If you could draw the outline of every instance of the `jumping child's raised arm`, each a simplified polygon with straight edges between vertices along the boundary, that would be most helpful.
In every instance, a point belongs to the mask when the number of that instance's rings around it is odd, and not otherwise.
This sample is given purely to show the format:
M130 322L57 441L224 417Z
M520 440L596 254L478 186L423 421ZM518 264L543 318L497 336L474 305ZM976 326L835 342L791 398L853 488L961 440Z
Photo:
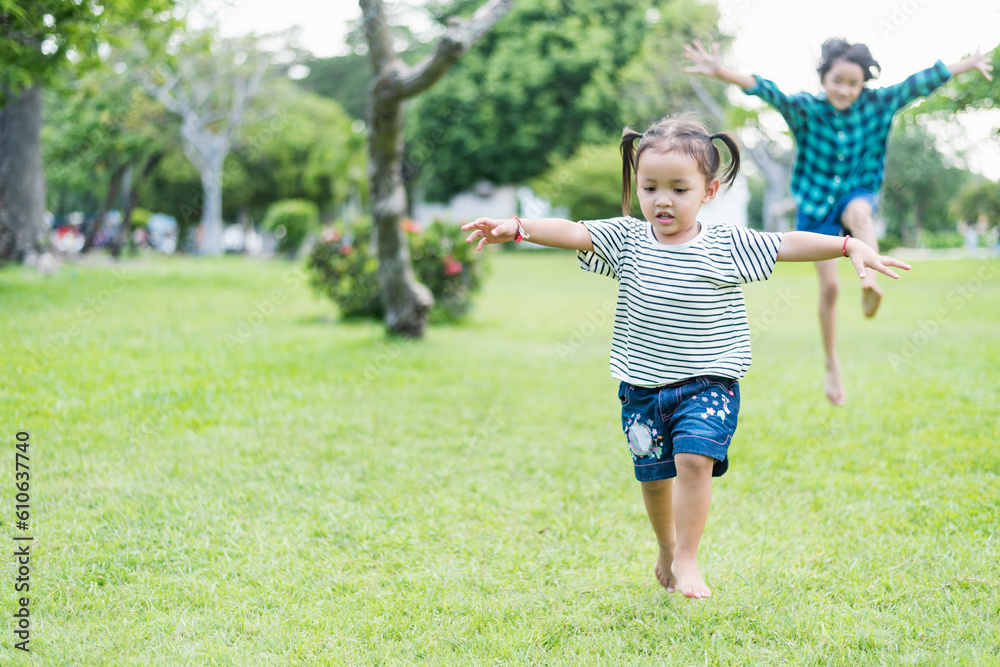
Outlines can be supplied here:
M685 68L685 72L700 74L739 86L744 93L757 96L779 111L793 130L803 123L805 116L801 113L802 95L790 96L781 91L774 82L755 75L743 75L728 69L721 65L719 44L713 44L710 52L697 40L693 40L692 45L684 46L684 56L693 62L693 65Z
M981 53L978 47L976 51L973 55L947 67L953 76L974 70L978 71L988 80L992 82L993 78L991 74L993 66L989 61L986 56Z
M722 66L720 55L720 48L717 43L712 45L711 51L706 50L700 41L695 39L691 45L684 45L684 56L693 62L693 65L685 68L685 72L700 74L721 80L738 86L745 90L751 89L757 84L754 77L737 73Z

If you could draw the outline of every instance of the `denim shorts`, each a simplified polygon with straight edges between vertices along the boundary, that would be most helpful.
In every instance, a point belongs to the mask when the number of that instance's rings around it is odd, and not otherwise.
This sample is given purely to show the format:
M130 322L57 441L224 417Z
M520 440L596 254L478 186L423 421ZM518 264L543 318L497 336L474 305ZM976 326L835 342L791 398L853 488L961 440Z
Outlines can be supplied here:
M820 221L805 214L799 213L796 219L796 230L811 232L834 236L840 236L844 231L842 219L842 214L849 204L856 199L860 199L868 203L873 213L876 209L876 199L874 194L868 190L857 188L852 190L838 200L833 208L824 220Z
M677 474L674 459L676 452L698 454L715 459L712 476L722 476L728 470L728 448L736 429L740 402L739 383L735 379L713 376L701 376L658 387L637 387L621 381L618 394L622 405L622 426L632 454L636 479L640 481L650 481L672 478Z

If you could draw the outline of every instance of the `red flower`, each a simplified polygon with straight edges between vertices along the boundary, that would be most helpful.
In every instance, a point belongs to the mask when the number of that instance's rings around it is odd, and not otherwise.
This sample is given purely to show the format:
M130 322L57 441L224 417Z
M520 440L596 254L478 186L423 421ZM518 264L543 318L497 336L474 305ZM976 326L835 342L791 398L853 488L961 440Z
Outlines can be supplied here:
M339 251L341 255L346 255L350 254L353 250L353 245L346 244L340 247Z
M444 258L444 272L446 276L452 276L462 272L463 266L461 262L457 261L454 257L450 255Z
M422 229L419 224L415 221L411 219L402 219L401 226L404 231L415 234L420 233Z

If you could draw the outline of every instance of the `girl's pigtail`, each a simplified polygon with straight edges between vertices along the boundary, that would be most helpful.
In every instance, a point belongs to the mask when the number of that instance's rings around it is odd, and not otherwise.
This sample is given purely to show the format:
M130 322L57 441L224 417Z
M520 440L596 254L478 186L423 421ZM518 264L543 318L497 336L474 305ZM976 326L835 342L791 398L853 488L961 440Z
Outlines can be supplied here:
M720 133L711 135L710 139L719 139L724 143L729 151L731 158L727 169L721 180L722 184L728 187L731 186L739 172L740 164L740 151L738 145L731 135L727 133Z
M635 165L635 157L636 151L635 140L643 135L626 126L624 129L620 145L620 149L623 161L622 180L622 207L623 215L627 217L630 215L633 181L633 172Z

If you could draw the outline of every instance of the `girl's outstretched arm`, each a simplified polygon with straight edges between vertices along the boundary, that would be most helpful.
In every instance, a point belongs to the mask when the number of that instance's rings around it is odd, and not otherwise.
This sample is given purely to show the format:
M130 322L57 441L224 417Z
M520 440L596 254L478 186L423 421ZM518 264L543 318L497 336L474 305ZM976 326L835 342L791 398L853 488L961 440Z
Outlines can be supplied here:
M590 233L585 225L562 219L551 218L549 219L520 219L521 227L525 239L542 246L588 251L592 251L593 247ZM518 228L518 220L513 218L497 219L482 217L461 227L463 231L473 230L465 241L472 242L479 238L477 250L481 250L486 244L509 242L516 239Z
M911 268L908 264L888 256L880 256L868 245L852 237L843 238L808 232L794 231L783 234L777 257L777 261L819 261L838 258L846 255L851 261L858 275L863 281L866 277L866 266L895 279L900 276L887 267L891 266L907 270Z
M695 39L691 45L685 45L683 55L693 62L693 66L685 67L684 72L697 73L737 85L744 90L749 90L757 84L754 77L740 74L721 66L720 49L717 43L713 44L710 53L699 40Z
M947 67L953 76L974 70L980 71L987 80L992 81L993 78L991 74L993 67L987 58L977 49L973 55Z

